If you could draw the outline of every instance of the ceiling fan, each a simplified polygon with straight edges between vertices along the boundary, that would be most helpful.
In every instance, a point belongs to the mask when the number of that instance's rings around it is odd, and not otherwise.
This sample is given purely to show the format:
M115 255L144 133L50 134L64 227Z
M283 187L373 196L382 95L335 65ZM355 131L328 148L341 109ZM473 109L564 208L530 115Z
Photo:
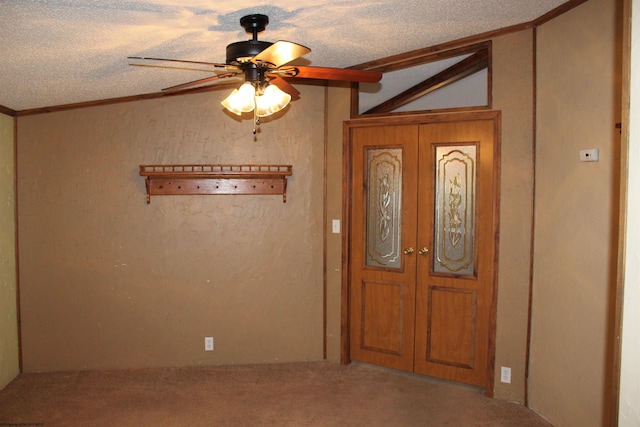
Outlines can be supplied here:
M244 78L244 83L222 102L223 106L233 113L239 115L253 111L254 115L254 135L260 118L270 115L286 107L292 97L300 94L286 79L293 78L330 80L374 83L382 79L382 73L358 70L297 65L286 65L294 60L310 52L309 48L296 43L281 40L274 43L258 40L258 33L264 31L269 21L268 16L260 14L253 14L240 18L240 24L247 32L252 34L252 39L229 44L226 48L226 63L221 63L133 56L127 58L131 60L153 61L188 64L209 67L223 70L215 75L162 89L164 91L174 91L216 83L226 79L230 83L236 83L238 79ZM139 63L133 63L129 65L158 67L158 65ZM174 66L164 66L168 68L181 68Z

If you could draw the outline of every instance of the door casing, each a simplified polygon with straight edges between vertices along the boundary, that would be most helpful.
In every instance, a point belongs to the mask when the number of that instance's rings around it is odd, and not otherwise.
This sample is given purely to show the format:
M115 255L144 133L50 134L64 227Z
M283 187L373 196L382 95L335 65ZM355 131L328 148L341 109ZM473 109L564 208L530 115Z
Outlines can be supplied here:
M476 120L493 120L495 136L494 147L494 178L493 229L494 243L493 254L495 262L492 283L493 290L489 316L489 336L487 364L487 386L485 392L487 396L493 397L495 366L495 355L497 311L498 237L499 224L500 172L501 112L494 110L485 111L439 114L427 114L385 117L373 119L355 119L344 122L343 131L343 202L342 211L343 223L342 246L341 324L340 359L342 364L347 364L351 362L350 353L350 301L349 296L350 282L350 256L351 214L352 186L350 169L353 155L349 141L350 130L355 127L413 124L419 124Z

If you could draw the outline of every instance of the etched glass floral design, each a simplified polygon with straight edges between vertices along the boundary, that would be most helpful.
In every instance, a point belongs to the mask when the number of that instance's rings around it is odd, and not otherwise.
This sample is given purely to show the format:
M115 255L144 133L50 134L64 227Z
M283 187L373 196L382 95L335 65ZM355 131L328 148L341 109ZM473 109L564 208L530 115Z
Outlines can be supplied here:
M474 252L476 180L476 144L454 145L441 144L436 147L435 170L436 189L435 200L435 217L433 271L437 273L450 273L462 275L473 275L475 270Z
M366 213L366 266L393 268L397 269L401 268L401 253L400 249L401 237L401 201L402 179L402 149L397 147L392 149L367 149L366 154L366 175L365 180L367 204Z

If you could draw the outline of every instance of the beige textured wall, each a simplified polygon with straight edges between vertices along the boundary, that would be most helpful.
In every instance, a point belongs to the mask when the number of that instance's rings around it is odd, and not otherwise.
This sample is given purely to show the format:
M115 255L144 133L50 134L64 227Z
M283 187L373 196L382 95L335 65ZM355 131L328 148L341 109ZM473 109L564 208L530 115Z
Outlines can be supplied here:
M520 403L525 402L525 384L529 291L530 287L533 171L533 31L527 30L493 39L492 57L493 71L493 108L502 111L501 164L500 236L498 282L498 295L494 392L495 397ZM500 382L500 370L502 366L511 368L511 384Z
M18 156L19 171L20 267L24 371L37 371L256 363L314 360L322 359L322 260L324 93L321 87L299 85L302 94L280 118L263 124L257 140L253 138L250 120L239 122L224 114L219 103L229 90L23 117L19 119ZM293 164L285 204L279 196L155 196L147 206L143 178L138 175L138 165L159 163ZM215 351L204 352L204 336L214 336Z
M19 372L18 325L16 299L15 215L15 196L14 185L15 181L14 152L14 118L0 114L0 230L2 230L0 234L0 389L10 382Z
M620 116L616 36L617 27L616 0L591 0L539 28L538 33L536 200L533 303L530 372L530 406L557 426L598 426L608 424L608 410L606 388L610 378L613 295L616 273L617 187L619 134L614 127ZM579 161L578 151L586 148L599 148L600 162L584 163Z

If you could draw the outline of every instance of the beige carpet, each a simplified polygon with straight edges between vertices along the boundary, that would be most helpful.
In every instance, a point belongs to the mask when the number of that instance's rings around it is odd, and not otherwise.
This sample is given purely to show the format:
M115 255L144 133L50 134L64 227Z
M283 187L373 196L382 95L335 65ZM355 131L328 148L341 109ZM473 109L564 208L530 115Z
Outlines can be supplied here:
M92 371L22 374L0 392L0 426L156 426L451 426L456 427L479 426L551 426L524 406L485 397L481 390L362 364L341 365L325 362L306 363L166 369L150 369L115 371Z

